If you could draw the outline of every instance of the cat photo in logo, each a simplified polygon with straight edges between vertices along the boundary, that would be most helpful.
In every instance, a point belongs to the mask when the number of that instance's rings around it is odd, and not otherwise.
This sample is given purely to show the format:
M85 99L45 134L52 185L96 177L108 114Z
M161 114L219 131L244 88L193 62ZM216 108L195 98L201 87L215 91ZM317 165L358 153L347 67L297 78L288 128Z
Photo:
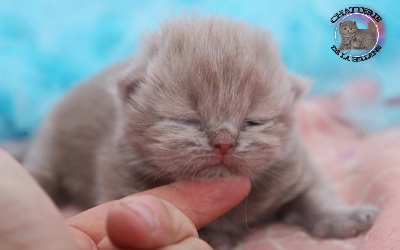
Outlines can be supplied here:
M359 29L357 25L356 21L344 21L339 23L339 32L342 38L339 48L339 51L346 50L352 50L350 49L359 50L372 50L377 42L377 30L374 22L370 21L367 29Z
M362 7L349 7L336 13L331 19L331 23L335 24L335 30L334 34L335 40L335 44L330 48L343 59L349 61L358 62L365 61L373 57L381 50L382 46L381 46L384 34L382 22L382 18L379 14L368 8Z

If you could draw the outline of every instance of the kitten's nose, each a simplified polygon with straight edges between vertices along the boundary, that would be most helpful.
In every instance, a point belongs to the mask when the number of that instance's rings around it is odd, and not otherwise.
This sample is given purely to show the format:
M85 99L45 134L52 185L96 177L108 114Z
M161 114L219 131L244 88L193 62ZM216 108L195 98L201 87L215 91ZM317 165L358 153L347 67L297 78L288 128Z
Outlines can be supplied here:
M229 131L225 129L223 129L219 131L212 140L212 144L216 150L217 148L222 156L227 155L230 149L234 147L235 139Z
M215 146L215 148L219 149L221 155L226 155L228 153L229 149L233 147L233 144L231 143L217 143L213 145Z

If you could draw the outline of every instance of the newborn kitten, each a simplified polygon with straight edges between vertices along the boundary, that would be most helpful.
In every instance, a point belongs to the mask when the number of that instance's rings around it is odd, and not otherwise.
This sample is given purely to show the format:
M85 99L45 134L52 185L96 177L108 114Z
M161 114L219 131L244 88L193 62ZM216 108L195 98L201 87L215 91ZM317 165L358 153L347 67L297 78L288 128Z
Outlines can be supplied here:
M59 103L42 126L26 161L26 166L58 204L73 202L85 208L134 193L184 179L195 180L207 180L245 175L252 180L252 188L248 198L230 211L201 230L201 236L216 247L229 247L236 235L247 231L247 226L279 217L284 221L302 226L315 236L344 238L354 236L370 228L377 214L377 209L371 206L348 207L334 194L328 181L322 177L314 167L296 131L294 109L307 87L303 79L288 73L280 61L277 45L267 33L244 23L215 17L184 17L179 20L166 22L159 31L146 36L141 52L135 57L116 65L76 88Z
M344 21L339 24L339 33L341 34L342 40L338 50L346 50L350 49L361 50L369 50L373 49L376 43L376 32L377 32L375 24L372 21L368 23L368 29L358 29L356 22L348 21Z

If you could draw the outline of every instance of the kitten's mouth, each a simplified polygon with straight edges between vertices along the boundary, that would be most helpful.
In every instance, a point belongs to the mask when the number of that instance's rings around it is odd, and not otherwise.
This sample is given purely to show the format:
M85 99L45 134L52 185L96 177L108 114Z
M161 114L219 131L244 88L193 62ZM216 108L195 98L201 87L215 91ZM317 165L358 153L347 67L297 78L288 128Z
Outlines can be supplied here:
M225 155L218 154L210 157L210 161L206 164L196 170L190 178L191 179L195 179L206 180L222 178L230 177L239 175L243 174L235 164L233 156L229 154Z
M219 154L213 157L213 161L215 161L217 163L227 164L231 164L232 162L232 156L230 155L223 155Z

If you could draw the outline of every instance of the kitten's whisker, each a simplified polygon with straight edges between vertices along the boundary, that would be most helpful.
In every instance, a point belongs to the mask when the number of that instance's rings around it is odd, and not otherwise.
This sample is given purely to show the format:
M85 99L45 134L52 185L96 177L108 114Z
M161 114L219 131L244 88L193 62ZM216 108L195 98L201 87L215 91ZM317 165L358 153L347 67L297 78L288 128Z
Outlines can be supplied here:
M285 179L282 178L285 177L281 175L281 177L279 174L280 172L269 171L268 175L276 179L284 184L288 186L290 186L290 182L289 184Z
M147 176L139 182L138 183L138 184L142 184L148 180L149 179L153 177L161 172L161 170L159 170L155 172L150 175Z
M156 181L167 174L169 172L167 171L163 171L165 172L160 175L156 176L157 177L153 179L154 183Z
M154 182L154 186L156 185L157 178L158 179L164 176L169 172L162 169L160 169L158 170L152 174L148 176L138 183L138 184L142 184L147 186L149 184L152 182Z
M247 210L249 195L246 196L245 208L244 206L245 210L245 223L246 227L249 232L253 232L255 229L255 227L254 227L250 229L248 225L248 215Z
M149 179L153 177L159 173L159 171L153 173L152 174L145 177L145 178L138 182L138 184L142 184L148 180Z

